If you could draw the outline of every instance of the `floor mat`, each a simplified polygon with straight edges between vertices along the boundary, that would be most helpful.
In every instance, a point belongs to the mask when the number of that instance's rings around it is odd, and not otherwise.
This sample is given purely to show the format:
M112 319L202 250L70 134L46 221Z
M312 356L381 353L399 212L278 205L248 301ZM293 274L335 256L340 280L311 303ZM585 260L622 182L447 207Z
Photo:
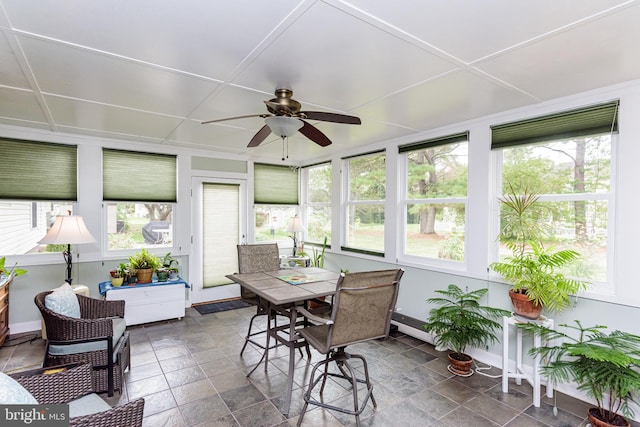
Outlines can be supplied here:
M231 300L198 305L194 305L193 308L197 310L201 314L207 314L225 311L241 308L248 307L252 305L242 300Z

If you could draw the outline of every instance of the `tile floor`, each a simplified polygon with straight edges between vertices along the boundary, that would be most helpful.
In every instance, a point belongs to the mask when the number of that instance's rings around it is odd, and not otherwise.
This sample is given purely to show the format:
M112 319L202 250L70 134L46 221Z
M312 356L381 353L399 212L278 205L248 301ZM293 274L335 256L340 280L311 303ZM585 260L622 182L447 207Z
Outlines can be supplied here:
M130 327L132 368L126 375L126 386L122 393L106 400L115 405L140 397L145 397L144 425L149 427L210 426L293 426L297 421L302 405L303 383L310 371L304 358L298 355L293 400L289 417L284 417L279 409L286 382L289 352L282 348L272 350L267 374L261 366L248 379L245 374L261 356L255 349L249 348L243 358L238 357L249 318L256 311L253 307L201 316L195 309L188 309L184 319ZM435 350L432 345L397 332L392 338L349 347L350 351L364 354L368 361L378 407L375 411L370 403L361 416L363 426L421 427L432 426L483 426L538 427L552 426L585 427L589 424L585 418L587 404L557 393L558 416L553 416L553 401L546 398L540 408L532 407L531 386L512 383L508 394L502 394L500 379L476 374L468 378L452 376L447 369L446 355ZM0 348L0 370L7 372L40 367L45 343L39 338L34 341ZM310 406L302 426L328 426L335 427L355 425L355 417ZM325 399L349 403L350 391L332 381L325 390ZM500 371L494 368L484 372L499 376ZM313 353L313 361L321 361L321 355ZM20 336L12 336L11 342L19 342Z

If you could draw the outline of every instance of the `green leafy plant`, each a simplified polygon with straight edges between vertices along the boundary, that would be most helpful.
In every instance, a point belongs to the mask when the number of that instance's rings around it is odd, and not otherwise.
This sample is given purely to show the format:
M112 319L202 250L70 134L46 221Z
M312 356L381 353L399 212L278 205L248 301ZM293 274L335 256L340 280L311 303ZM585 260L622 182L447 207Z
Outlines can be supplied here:
M596 400L597 410L591 409L589 414L612 425L629 425L616 420L621 414L627 417L634 417L630 405L640 387L640 336L616 330L608 334L604 333L606 326L583 327L580 321L575 320L575 325L558 325L574 335L531 323L519 324L518 327L538 334L548 342L560 344L533 348L529 352L532 356L541 355L548 363L542 367L542 372L551 381L555 383L574 381L580 390Z
M324 267L325 253L326 248L328 240L328 236L325 236L321 248L319 249L315 247L312 248L312 256L304 252L300 252L299 255L306 256L310 257L310 262L311 266L322 268Z
M114 272L113 277L120 278L124 278L128 273L128 269L126 264L124 263L120 263L114 270Z
M5 276L19 276L24 274L27 273L27 270L17 268L17 262L12 266L14 267L9 268L5 266L6 258L7 257L0 257L0 275Z
M493 262L490 267L512 285L513 292L524 293L537 306L543 306L552 311L561 311L570 304L570 295L574 295L588 287L588 282L567 277L561 272L563 268L580 259L582 255L570 249L556 251L552 248L545 248L541 240L545 234L541 227L537 217L530 212L540 209L538 205L539 195L530 191L527 186L520 194L509 182L509 192L499 199L505 210L504 225L498 238L512 253L502 261Z
M151 268L151 269L155 270L162 265L161 261L156 255L150 254L147 250L143 248L138 252L133 255L129 258L129 262L130 266L136 270L145 269Z
M435 345L450 348L454 353L463 354L468 346L480 347L497 341L496 332L502 328L502 324L493 319L510 314L508 311L480 304L480 300L488 291L488 287L469 292L463 291L458 285L450 284L446 290L438 290L434 291L441 296L426 299L428 303L435 304L441 307L430 309L428 322L422 326L426 331L435 335Z
M178 264L178 260L172 257L171 252L168 252L162 259L161 261L162 265L166 270L170 272L172 271L177 272L179 271Z

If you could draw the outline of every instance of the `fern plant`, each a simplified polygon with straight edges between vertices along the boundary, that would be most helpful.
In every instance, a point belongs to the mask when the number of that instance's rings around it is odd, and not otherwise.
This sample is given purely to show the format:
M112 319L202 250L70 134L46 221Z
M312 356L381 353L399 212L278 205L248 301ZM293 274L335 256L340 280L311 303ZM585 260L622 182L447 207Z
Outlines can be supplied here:
M488 291L488 287L468 292L463 291L458 285L450 284L446 290L435 290L440 296L428 299L428 303L436 304L441 307L430 309L428 322L422 326L426 331L435 335L435 346L449 347L454 353L464 354L468 346L480 347L497 341L496 333L503 325L495 320L502 316L511 315L508 311L480 304L480 300Z
M512 285L513 292L525 293L535 306L543 306L552 311L561 311L570 304L570 295L574 295L588 287L588 282L567 277L561 272L563 268L580 259L581 255L576 251L569 249L556 251L552 248L545 248L542 242L545 233L537 216L532 214L539 211L538 201L540 196L526 187L519 193L512 184L508 182L508 193L499 199L504 209L504 224L498 238L512 253L502 261L493 262L490 267Z
M598 418L612 425L629 425L627 424L615 424L614 420L619 416L633 417L633 412L630 407L630 403L635 401L635 395L640 388L640 336L616 330L608 334L604 333L606 326L583 327L580 321L575 320L575 325L559 325L572 334L551 329L531 323L517 325L519 327L540 335L544 341L561 344L532 348L529 352L532 356L541 355L548 363L542 367L543 374L555 384L568 381L574 381L580 390L596 400Z

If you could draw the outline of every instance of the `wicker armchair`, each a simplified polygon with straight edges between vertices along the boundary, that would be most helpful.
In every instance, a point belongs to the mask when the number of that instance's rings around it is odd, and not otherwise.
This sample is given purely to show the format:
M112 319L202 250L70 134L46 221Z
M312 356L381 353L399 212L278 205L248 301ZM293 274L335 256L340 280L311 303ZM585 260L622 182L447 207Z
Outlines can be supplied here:
M47 367L85 361L90 363L93 367L93 389L97 392L108 392L108 396L113 396L115 390L122 391L123 372L129 367L130 351L129 334L125 330L124 315L125 301L109 301L95 299L76 294L80 307L81 318L70 317L56 313L45 306L45 297L52 292L47 291L37 294L34 300L43 317L47 332L47 344L44 358L43 367ZM118 331L122 332L121 337L113 343L114 331L117 339Z
M129 402L121 406L111 407L96 395L90 396L93 392L91 368L90 364L84 363L57 367L64 371L48 374L43 373L51 368L46 368L15 373L10 376L32 394L39 404L70 404L70 420L69 425L73 427L85 426L100 427L116 427L121 426L134 427L142 425L144 402L143 398ZM91 402L97 402L95 409L102 411L86 415L74 417L74 401L87 396L91 398ZM77 403L81 410L87 411L87 403Z

